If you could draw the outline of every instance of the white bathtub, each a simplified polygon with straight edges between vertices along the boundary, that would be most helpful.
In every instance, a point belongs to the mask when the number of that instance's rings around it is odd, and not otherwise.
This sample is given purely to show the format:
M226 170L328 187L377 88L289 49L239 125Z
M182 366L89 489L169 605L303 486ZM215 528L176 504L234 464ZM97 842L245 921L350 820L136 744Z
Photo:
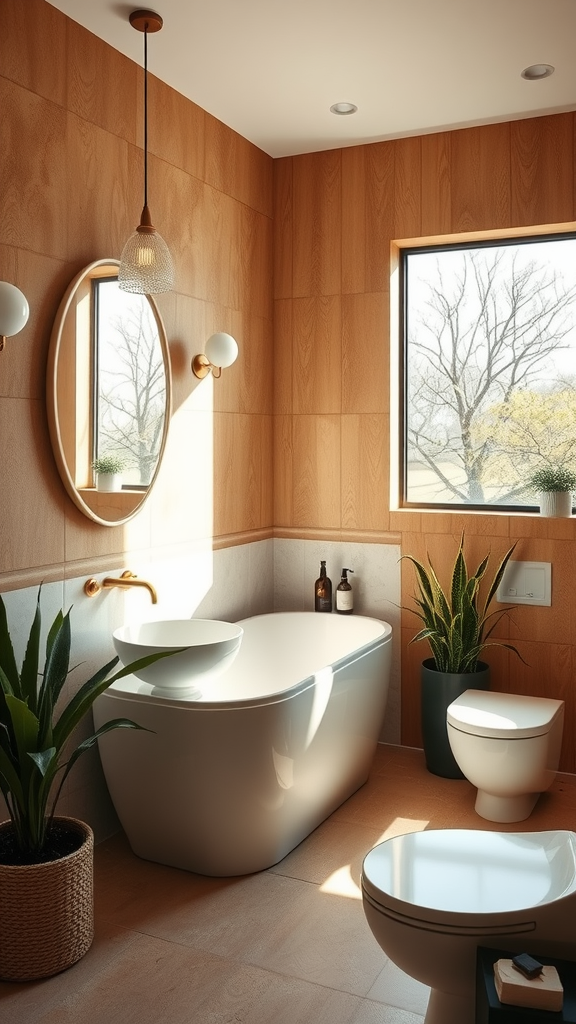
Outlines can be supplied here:
M389 681L392 630L390 624L362 616L295 612L255 616L241 621L244 632L241 648L232 666L194 699L173 699L151 695L151 686L131 676L114 684L95 702L94 717L97 728L112 718L128 717L154 732L118 730L102 737L98 745L112 801L134 852L143 858L207 875L226 876L256 872L278 862L367 780L384 714Z

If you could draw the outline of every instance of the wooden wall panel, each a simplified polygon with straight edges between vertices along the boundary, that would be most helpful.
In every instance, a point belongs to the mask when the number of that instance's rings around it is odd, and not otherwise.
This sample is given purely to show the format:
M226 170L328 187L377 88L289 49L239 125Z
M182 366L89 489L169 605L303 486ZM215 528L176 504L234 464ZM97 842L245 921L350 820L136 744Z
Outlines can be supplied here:
M389 290L390 270L389 266L390 250L389 240L394 235L394 166L395 148L393 143L386 142L368 146L352 147L342 151L342 289L344 293L363 293Z
M210 153L210 147L207 141L206 121L209 116L199 107L153 76L149 74L149 152L200 180L205 180L210 184L214 184L205 170L206 152ZM139 114L137 130L139 146L143 146L143 126L142 93L141 86L138 92Z
M63 241L68 259L74 260L79 269L93 260L95 256L119 258L126 238L135 230L140 218L142 198L143 178L137 181L138 151L120 138L70 113L67 117L65 178L68 193L75 196L75 200L63 220ZM161 211L151 206L157 227L163 237L169 237L169 231L162 221ZM150 160L150 196L153 196L152 183L155 176ZM80 180L83 186L80 190L77 185Z
M22 86L31 92L43 97L65 108L66 104L66 85L67 27L71 24L65 16L44 0L2 0L2 76ZM47 43L49 47L49 59L47 59Z
M142 120L141 99L143 87L143 72L137 64L113 50L103 41L72 20L67 20L66 25L66 60L62 61L66 74L66 107L79 118L105 130L132 144L142 145ZM157 138L157 126L162 119L157 115L158 84L151 74L149 78L150 139L149 150L155 152L154 142ZM118 90L122 96L122 104L115 101Z
M341 413L341 301L338 295L294 299L292 313L293 351L292 383L293 413Z
M387 413L389 409L389 361L387 357L388 343L389 301L388 293L364 293L360 294L344 294L342 298L342 413Z
M226 533L239 534L269 525L269 519L263 521L262 515L272 515L272 499L271 442L267 435L273 426L264 416L215 413L214 418L214 535L218 536Z
M340 527L341 518L340 429L340 417L336 415L324 416L298 415L293 417L292 438L293 523L289 524L301 528L314 527L324 529Z
M477 128L465 129L452 133L451 161L452 231L459 232L499 229L511 224L510 137L510 125L506 123Z
M216 118L196 107L199 116L204 115L206 139L204 178L207 183L238 200L252 209L268 217L273 216L273 170L272 161L249 141L230 129ZM187 107L194 108L194 104L185 102Z
M341 156L339 150L309 156L293 157L293 204L298 216L293 218L293 296L331 295L341 291Z
M394 234L397 239L421 235L421 139L416 137L398 140L393 143L394 149L395 182L394 195Z
M275 161L273 180L274 204L273 220L274 226L274 298L291 298L293 286L292 275L293 242L292 237L293 168L292 158L283 158Z
M389 528L389 455L387 443L387 417L382 414L342 415L341 428L341 450L342 454L341 471L341 528L355 530L359 521L365 530L386 532Z
M274 314L273 343L274 347L273 368L274 381L273 390L273 397L274 413L279 414L291 414L293 404L292 386L293 372L293 332L292 319L293 303L292 299L279 299L275 301Z
M2 440L2 475L3 485L0 489L0 519L2 526L0 533L0 562L4 572L44 565L58 564L63 567L65 554L63 517L64 493L54 486L51 468L53 461L44 418L43 403L35 400L26 401L9 398L0 400L0 436ZM38 496L47 492L50 500L42 503L42 529L34 528L38 513ZM17 343L11 339L6 344Z
M574 210L572 183L574 179L574 163L573 114L569 113L550 118L538 118L518 121L511 124L511 178L513 182L511 215L512 223L537 225L573 220Z
M447 234L452 230L451 191L451 145L452 133L444 132L425 136L421 139L422 160L422 182L421 186L422 208L422 223L421 228L423 236Z
M65 109L5 79L0 77L0 109L3 113L1 125L2 135L2 230L0 242L63 259L67 258L66 239L66 227L70 206L70 199L66 189L67 115Z
M274 515L273 522L278 527L291 527L294 523L293 500L294 493L293 480L293 470L294 460L292 439L293 427L293 419L291 415L274 415L273 480L273 501Z

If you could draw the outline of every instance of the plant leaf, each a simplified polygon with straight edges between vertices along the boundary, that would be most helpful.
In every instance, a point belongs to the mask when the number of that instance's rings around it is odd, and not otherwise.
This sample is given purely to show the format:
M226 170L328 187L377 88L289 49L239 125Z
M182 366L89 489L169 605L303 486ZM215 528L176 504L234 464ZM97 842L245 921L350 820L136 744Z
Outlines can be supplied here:
M20 677L20 696L25 700L32 711L36 712L37 708L39 667L39 657L41 622L40 603L41 587L39 587L35 614L31 627Z
M8 627L6 609L2 598L0 594L0 666L4 674L10 685L11 691L18 693L20 688L19 675L15 659L12 643Z
M111 677L107 678L109 672L119 659L115 658L84 683L66 707L54 729L54 741L56 746L60 748L76 726L90 709L97 697L116 681L164 658L180 652L186 648L176 650L164 651L147 656L124 667Z

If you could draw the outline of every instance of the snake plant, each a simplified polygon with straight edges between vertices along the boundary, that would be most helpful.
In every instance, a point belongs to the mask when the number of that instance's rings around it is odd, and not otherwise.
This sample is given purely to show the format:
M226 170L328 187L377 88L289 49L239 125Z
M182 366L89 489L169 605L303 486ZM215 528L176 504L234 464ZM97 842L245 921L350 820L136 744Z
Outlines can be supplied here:
M80 756L97 742L98 737L114 728L142 728L128 719L113 719L70 751L69 741L76 727L91 708L96 698L115 681L174 651L151 655L123 668L109 679L109 674L118 661L117 656L96 672L67 702L63 701L63 689L69 675L71 639L70 612L58 613L48 633L44 669L40 672L40 635L41 631L40 590L21 671L17 668L3 600L0 595L0 789L6 802L13 829L16 850L22 863L35 863L44 859L43 850L63 782Z
M511 609L505 608L489 612L489 607L495 595L516 544L508 550L498 566L483 603L479 603L479 589L488 567L489 555L484 558L474 573L469 576L463 550L464 535L462 535L451 578L450 593L444 593L429 557L428 568L410 555L401 556L412 562L416 571L419 596L414 598L416 609L412 609L422 622L424 626L410 642L428 640L437 671L448 673L471 673L476 671L479 657L485 648L491 646L500 646L512 651L524 660L514 645L488 640L499 621Z

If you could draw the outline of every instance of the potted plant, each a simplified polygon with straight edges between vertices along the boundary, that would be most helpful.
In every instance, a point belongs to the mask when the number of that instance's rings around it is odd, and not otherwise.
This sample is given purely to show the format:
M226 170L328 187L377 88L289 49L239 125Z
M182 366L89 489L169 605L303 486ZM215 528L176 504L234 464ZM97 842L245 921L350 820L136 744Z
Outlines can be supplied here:
M0 824L0 979L18 981L47 977L65 969L82 957L91 945L93 934L93 836L90 827L77 819L55 816L55 808L65 779L79 757L96 743L99 735L116 728L142 728L128 719L114 719L73 748L72 734L98 697L112 682L158 659L154 654L121 669L109 679L109 674L119 658L112 659L68 698L64 690L68 678L71 641L70 613L58 613L48 633L44 666L40 671L40 591L21 670L17 668L4 603L0 596L0 788L8 809L9 819Z
M573 492L576 488L576 473L562 466L544 466L534 472L529 480L530 489L539 495L540 515L550 517L572 517Z
M101 491L112 492L121 490L122 484L122 472L125 467L124 459L117 455L109 453L101 455L92 462L92 468L96 476L96 484L97 490Z
M501 646L521 656L513 645L489 639L499 621L510 609L489 610L515 545L508 550L498 566L488 589L484 602L480 606L479 589L488 567L489 554L483 559L474 573L469 575L463 551L463 533L451 575L450 591L445 594L429 558L427 567L409 555L401 556L412 562L417 573L418 595L414 600L417 608L411 609L421 620L424 626L409 643L427 640L433 655L422 663L421 686L422 733L427 768L434 774L450 778L463 778L451 751L447 734L446 711L449 704L467 689L490 689L490 668L479 656L490 646Z

